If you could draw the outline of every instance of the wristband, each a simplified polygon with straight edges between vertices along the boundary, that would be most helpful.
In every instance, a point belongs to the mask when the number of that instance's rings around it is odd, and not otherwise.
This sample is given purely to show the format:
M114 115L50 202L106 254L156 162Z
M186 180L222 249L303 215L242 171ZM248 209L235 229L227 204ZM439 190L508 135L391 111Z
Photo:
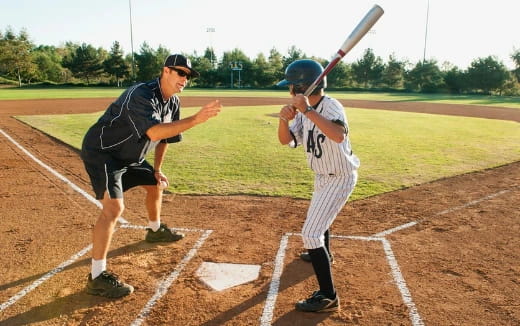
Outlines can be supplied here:
M279 116L279 120L280 119L284 121L287 122L289 121L285 118L281 116Z
M306 115L307 113L314 110L315 109L311 106L307 106L307 107L303 113L304 114Z

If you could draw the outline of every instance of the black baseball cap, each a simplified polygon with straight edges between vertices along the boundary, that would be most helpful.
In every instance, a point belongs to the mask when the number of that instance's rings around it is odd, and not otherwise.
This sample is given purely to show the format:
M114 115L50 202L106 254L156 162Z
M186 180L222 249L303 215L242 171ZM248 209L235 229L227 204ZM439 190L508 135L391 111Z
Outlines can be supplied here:
M187 58L184 56L180 54L172 54L167 57L164 64L165 67L182 67L187 68L190 72L191 77L199 77L200 73L193 69L191 65L191 61Z

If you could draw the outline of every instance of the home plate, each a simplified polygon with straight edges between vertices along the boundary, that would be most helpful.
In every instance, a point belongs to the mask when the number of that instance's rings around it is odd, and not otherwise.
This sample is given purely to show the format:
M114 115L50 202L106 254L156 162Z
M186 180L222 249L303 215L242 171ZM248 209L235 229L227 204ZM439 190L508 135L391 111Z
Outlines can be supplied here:
M239 264L221 263L203 262L197 271L196 274L205 284L214 290L219 291L226 289L252 281L258 278L260 269L260 265L251 265Z

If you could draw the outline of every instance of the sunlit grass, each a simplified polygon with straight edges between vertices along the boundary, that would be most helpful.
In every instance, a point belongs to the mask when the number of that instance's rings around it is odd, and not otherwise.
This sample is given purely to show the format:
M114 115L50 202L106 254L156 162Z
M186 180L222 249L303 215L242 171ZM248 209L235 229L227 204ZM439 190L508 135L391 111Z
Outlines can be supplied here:
M515 122L446 116L349 108L346 112L349 118L354 151L361 158L360 179L352 198L357 199L446 177L496 166L520 160L520 129ZM309 198L312 192L313 174L308 168L302 148L293 149L279 144L276 135L278 120L272 115L280 110L278 106L257 106L253 107L226 107L218 117L185 132L183 142L170 145L163 168L171 180L170 190L181 194L245 194ZM99 112L90 114L39 116L25 116L20 119L79 149L84 134L89 126L100 116ZM182 108L182 116L194 114L198 108Z

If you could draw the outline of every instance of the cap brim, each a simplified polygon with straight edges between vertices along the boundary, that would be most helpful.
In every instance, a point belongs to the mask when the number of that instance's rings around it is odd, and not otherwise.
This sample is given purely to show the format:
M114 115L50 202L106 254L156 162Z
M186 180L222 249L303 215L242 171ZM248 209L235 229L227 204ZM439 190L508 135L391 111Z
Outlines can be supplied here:
M284 79L284 80L281 81L276 84L276 86L280 87L289 85L290 83L290 82Z
M200 73L192 68L185 65L175 65L170 67L181 67L189 70L190 72L190 77L195 78L200 76Z

